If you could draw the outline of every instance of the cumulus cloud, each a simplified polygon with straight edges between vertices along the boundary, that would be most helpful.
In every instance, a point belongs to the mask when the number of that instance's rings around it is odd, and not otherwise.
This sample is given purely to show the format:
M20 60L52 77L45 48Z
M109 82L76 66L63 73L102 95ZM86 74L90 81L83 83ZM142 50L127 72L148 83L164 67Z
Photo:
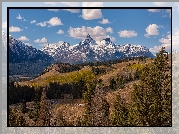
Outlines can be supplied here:
M63 25L63 24L60 19L61 18L55 17L51 18L48 22L51 26Z
M108 36L107 35L106 29L102 28L103 27L98 26L91 28L93 27L87 27L83 26L80 28L74 28L70 27L68 31L70 37L72 37L76 39L82 39L82 40L86 38L87 34L91 34L90 35L93 39L97 41L100 41Z
M160 9L148 9L149 12L160 12Z
M153 46L155 47L148 49L152 52L159 52L163 46L164 48L165 46L165 50L171 50L171 34L169 34L165 37L167 38L163 38L159 39L159 42L163 44L159 46Z
M104 17L102 21L99 21L99 23L103 24L107 24L111 23L108 19L104 19Z
M18 40L23 41L29 41L29 40L26 36L22 36L18 38Z
M36 23L36 20L33 20L30 22L31 24Z
M64 31L62 30L60 30L56 33L60 34L64 34Z
M159 6L166 6L167 2L154 2L154 5Z
M23 19L19 13L18 16L15 18L19 19Z
M155 24L151 24L144 30L146 30L146 34L143 35L146 37L150 37L152 35L159 35L158 28L160 27Z
M101 10L102 9L83 9L82 12L82 18L86 20L90 20L102 18L103 16ZM83 2L82 5L82 7L103 7L103 2Z
M101 10L102 9L83 9L82 12L82 18L86 20L90 20L102 18L103 16Z
M111 33L113 33L113 29L111 27L107 27L109 28L106 28L106 32L109 33L113 34Z
M7 22L2 22L2 28L7 28Z
M18 27L14 27L12 26L10 27L9 28L9 32L19 32L23 30Z
M121 37L128 38L137 36L137 33L133 30L128 30L130 31L127 30L123 30L118 32L120 38Z
M45 27L47 25L47 21L42 22L36 23L36 25L43 27Z
M36 43L47 43L48 42L46 38L44 36L42 39L37 39L33 41Z
M37 23L35 24L42 27L44 27L48 25L46 24L50 24L50 26L53 26L63 25L63 24L60 19L61 18L56 17L52 17L49 21L45 21ZM49 26L48 26L48 27L49 27Z

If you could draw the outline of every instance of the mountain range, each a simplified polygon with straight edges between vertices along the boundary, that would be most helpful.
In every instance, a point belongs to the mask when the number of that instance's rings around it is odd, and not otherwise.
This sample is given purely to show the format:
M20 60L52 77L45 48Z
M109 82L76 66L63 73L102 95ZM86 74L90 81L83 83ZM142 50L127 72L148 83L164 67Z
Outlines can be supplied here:
M86 62L92 62L114 60L127 57L137 57L142 56L149 57L153 58L154 56L149 50L149 49L143 46L139 45L128 44L124 45L117 45L112 42L109 38L104 39L97 44L95 40L88 34L86 38L78 44L74 45L70 45L69 43L65 42L64 42L60 44L49 44L41 49L42 50L37 50L37 49L31 46L29 46L22 42L16 39L15 39L11 36L9 36L9 58L10 58L9 62L12 63L18 63L26 61L34 62L38 61L57 62L71 63L72 64ZM7 34L3 33L3 39L6 39L6 35ZM3 40L3 43L7 41Z
M97 44L95 40L88 34L86 38L81 42L79 44L73 45L68 44L70 43L64 42L59 45L59 44L54 45L50 44L49 44L41 49L44 53L49 55L53 57L54 61L61 62L73 63L90 62L95 62L99 61L99 62L103 61L114 60L127 57L137 57L142 56L149 57L153 58L154 56L146 47L139 45L128 44L124 45L117 45L113 43L110 39L110 38L103 39L100 43Z
M77 64L87 62L100 62L105 61L114 60L127 57L138 57L143 56L152 58L156 57L149 51L149 49L143 46L139 45L128 44L124 45L118 45L114 43L108 38L104 39L98 43L88 34L86 38L78 44L74 45L70 45L69 43L65 42L64 42L60 44L49 44L39 50L33 47L28 45L23 42L16 39L9 35L9 46L8 44L9 50L9 60L10 66L9 68L11 72L10 74L13 75L23 75L24 71L21 70L25 70L28 74L32 73L33 74L35 70L37 75L38 74L42 72L46 67L52 64L57 62L64 63ZM7 34L4 32L2 32L2 47L4 51L2 52L4 61L4 63L6 58L7 44ZM36 68L29 68L33 66Z

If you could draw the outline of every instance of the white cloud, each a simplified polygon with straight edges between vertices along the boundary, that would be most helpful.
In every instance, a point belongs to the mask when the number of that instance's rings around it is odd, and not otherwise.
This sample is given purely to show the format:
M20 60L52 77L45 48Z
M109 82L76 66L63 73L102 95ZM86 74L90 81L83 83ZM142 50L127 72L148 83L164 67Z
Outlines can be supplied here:
M64 31L62 30L60 30L56 33L60 34L64 34Z
M7 28L7 22L2 22L2 28Z
M106 28L106 32L109 33L113 34L111 33L113 33L113 29L111 27L107 27L109 28Z
M171 34L169 34L165 37L167 38L163 38L159 39L159 42L163 44L159 46L153 46L155 47L148 49L152 52L159 52L163 46L164 48L165 46L165 50L171 50Z
M51 18L48 22L51 26L63 25L63 24L60 19L61 18L55 17Z
M154 2L153 1L154 5L159 6L166 6L167 2Z
M14 27L12 26L10 27L9 28L9 32L19 32L23 30L18 27Z
M61 9L63 10L70 11L68 12L75 13L79 13L80 11L80 9Z
M23 19L22 18L20 14L17 14L19 15L15 18L19 19Z
M118 31L119 37L125 37L126 38L127 37L128 38L137 36L137 33L133 30L128 30L130 31L126 30L123 30L119 32Z
M29 40L26 36L22 36L18 38L18 40L23 41L29 41Z
M27 29L29 27L24 27Z
M43 21L45 22L40 22L35 25L37 25L43 27L45 27L47 25L47 21Z
M56 17L52 17L49 21L45 21L37 23L35 24L42 27L44 27L48 24L46 23L50 24L51 27L52 26L63 25L63 24L60 19L61 18ZM48 27L49 27L50 26L48 26Z
M98 22L102 24L107 24L112 23L108 21L110 20L106 19L102 18L104 19L103 20Z
M57 12L60 10L58 9L48 9L46 10Z
M33 20L30 22L31 24L36 23L36 20Z
M42 39L37 39L33 41L36 43L47 43L48 42L46 38L44 36Z
M83 9L82 12L82 18L86 20L91 20L101 18L103 17L101 10L102 9ZM82 7L103 7L103 2L82 2Z
M160 12L160 9L148 9L149 12Z
M106 29L103 28L99 26L93 27L95 28L82 26L81 28L77 27L79 28L74 28L70 27L68 31L70 37L72 37L76 39L80 39L84 40L89 33L90 35L94 40L99 41L100 41L107 37L107 34Z
M83 9L82 12L82 18L86 20L90 20L102 18L103 16L101 10L102 9Z
M151 24L144 30L146 30L146 34L143 35L146 37L150 37L152 35L159 35L158 28L160 27L155 24Z
M46 4L55 5L59 2L44 2Z

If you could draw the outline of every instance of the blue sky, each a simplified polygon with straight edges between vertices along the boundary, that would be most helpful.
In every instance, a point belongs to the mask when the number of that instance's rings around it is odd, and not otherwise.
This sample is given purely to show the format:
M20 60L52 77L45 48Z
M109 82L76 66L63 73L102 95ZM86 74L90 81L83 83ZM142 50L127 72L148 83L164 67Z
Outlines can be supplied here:
M171 29L170 25L171 19L169 10L149 10L145 9L135 10L131 9L127 10L126 9L116 10L118 9L109 10L105 9L93 11L77 10L56 10L52 11L45 9L36 10L32 9L11 9L10 12L10 23L9 25L11 30L10 34L15 38L21 40L27 44L39 49L46 45L48 42L53 44L57 43L61 43L63 41L67 42L73 45L78 43L85 38L88 33L97 41L99 41L106 37L110 37L113 42L120 45L129 43L133 44L146 46L148 48L154 53L160 50L160 46L165 46L169 50L171 47L170 41L171 39ZM84 3L77 2L72 4L72 2L70 3L55 2L45 3L40 2L35 4L37 6L54 6L87 6L117 6L117 4L121 6L130 6L132 5L123 2L107 3L103 2L95 3ZM173 16L178 15L177 4L163 2L156 5L152 2L148 3L141 3L141 7L142 6L170 6L174 5ZM178 39L178 28L174 26L174 35L177 34L174 38ZM24 6L32 6L32 3L24 3ZM5 16L1 17L4 23L6 20ZM12 5L12 3L7 5L9 6L16 6L16 3ZM132 6L139 6L140 4L136 3ZM89 12L95 12L90 17ZM8 3L4 3L5 6ZM2 11L5 11L4 7ZM176 47L178 42L176 41ZM175 21L172 22L175 24Z

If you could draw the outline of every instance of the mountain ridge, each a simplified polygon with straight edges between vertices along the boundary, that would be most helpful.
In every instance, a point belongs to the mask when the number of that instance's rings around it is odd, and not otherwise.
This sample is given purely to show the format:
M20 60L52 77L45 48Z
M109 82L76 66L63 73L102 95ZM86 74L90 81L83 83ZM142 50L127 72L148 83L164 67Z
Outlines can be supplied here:
M60 44L49 44L39 50L31 46L29 46L22 42L18 40L17 40L11 36L9 36L9 43L10 59L10 63L14 63L28 61L34 62L40 60L41 62L41 60L54 63L55 62L62 62L66 63L77 64L85 62L104 62L110 60L116 60L121 58L130 57L138 57L142 56L147 57L154 58L154 56L149 50L149 49L143 46L139 45L128 44L124 45L117 45L110 40L110 38L103 39L100 43L98 43L88 34L86 38L78 44L74 45L70 45L69 43L65 42L64 42ZM3 34L3 38L4 40L6 36L4 32ZM7 41L2 41L5 42Z

